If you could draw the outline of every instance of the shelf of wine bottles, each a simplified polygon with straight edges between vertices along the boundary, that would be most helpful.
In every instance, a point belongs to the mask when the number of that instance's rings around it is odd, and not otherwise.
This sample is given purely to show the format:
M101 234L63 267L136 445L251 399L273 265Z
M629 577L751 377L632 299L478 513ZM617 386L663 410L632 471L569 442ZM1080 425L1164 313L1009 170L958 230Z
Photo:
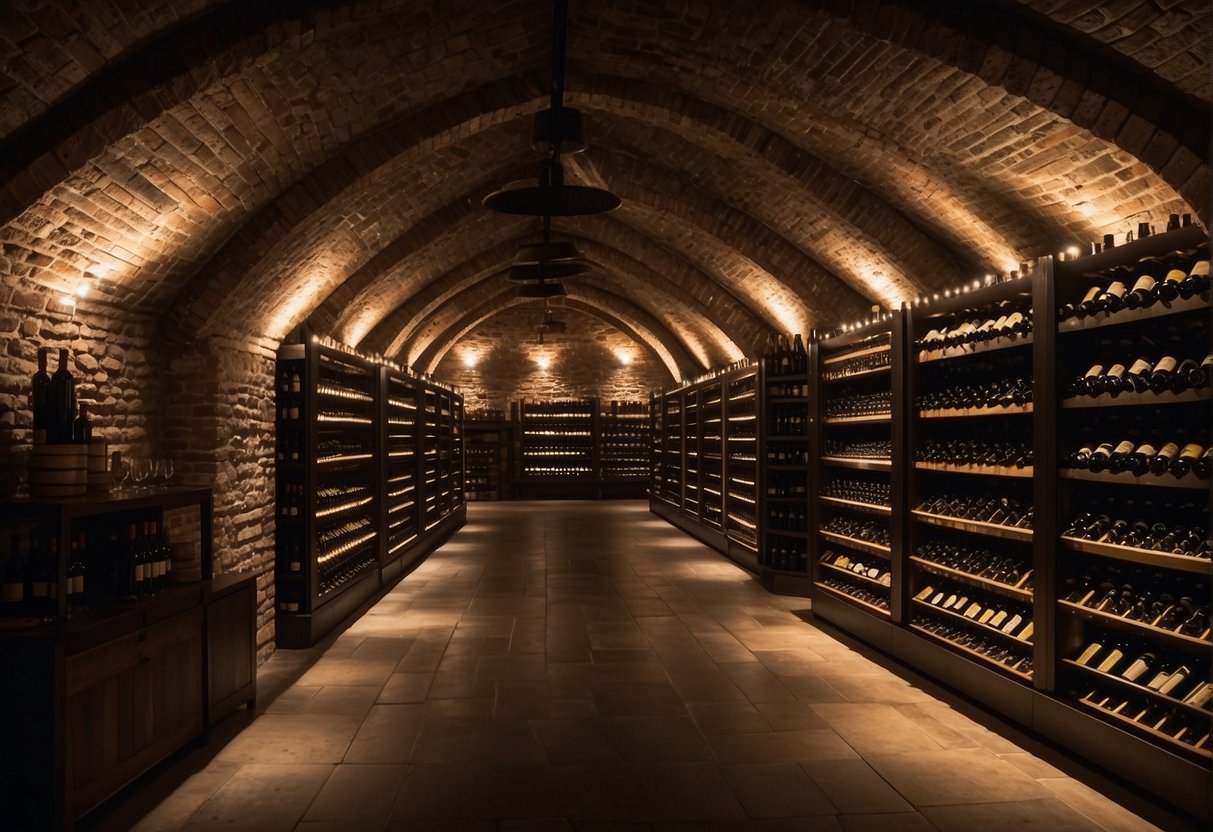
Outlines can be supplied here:
M915 358L910 373L910 455L908 593L911 597L912 621L938 642L1026 684L1033 680L1035 617L1033 526L1035 515L1035 406L1036 347L1032 276L1024 276L912 314L909 332Z
M729 539L758 552L759 522L758 420L759 416L758 387L758 373L756 369L727 381L724 387L726 405L724 410L726 467L727 471L725 498L725 530Z
M1213 693L1209 680L1211 551L1209 501L1211 419L1208 239L1202 235L1167 235L1179 241L1162 252L1147 243L1056 266L1059 490L1059 546L1065 554L1057 575L1056 602L1061 663L1057 688L1089 713L1178 754L1207 763L1211 753L1209 730Z
M701 390L687 390L683 396L683 478L682 511L690 518L698 519L701 513L703 498L700 487L701 474L700 469L703 452L701 445L702 433L699 405Z
M495 412L492 418L465 418L464 424L465 482L466 498L470 501L491 501L508 499L510 495L510 478L513 425L504 418L505 413Z
M761 376L764 431L762 436L761 492L764 496L760 540L761 547L759 563L767 569L790 574L807 581L809 577L810 518L809 503L810 465L810 444L809 351L799 336L771 338L761 361Z
M419 531L417 516L419 424L417 381L388 367L385 371L386 396L385 443L385 477L384 498L386 513L387 554L391 559L417 538Z
M605 479L633 481L642 481L647 477L649 466L649 414L647 404L643 402L625 401L613 401L608 408L604 402L599 421L599 460L601 476Z
M847 335L823 340L815 347L819 421L818 480L814 498L815 551L822 553L816 560L815 581L854 602L862 609L886 617L892 612L893 546L893 463L899 430L894 424L895 402L901 395L894 385L897 356L893 347L894 319L875 321Z
M377 589L386 574L398 574L406 554L423 550L426 535L461 505L463 488L462 403L458 394L415 377L396 366L363 358L350 349L312 340L280 349L277 372L277 472L276 581L279 644L290 647L308 646Z

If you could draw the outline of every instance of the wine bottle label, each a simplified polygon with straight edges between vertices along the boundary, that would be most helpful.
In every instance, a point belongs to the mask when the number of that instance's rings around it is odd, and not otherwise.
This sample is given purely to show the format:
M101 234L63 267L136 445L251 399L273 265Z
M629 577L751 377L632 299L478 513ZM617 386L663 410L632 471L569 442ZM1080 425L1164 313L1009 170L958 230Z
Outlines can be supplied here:
M1149 669L1149 662L1143 657L1139 657L1130 664L1121 675L1125 679L1129 681L1135 681L1144 673Z
M1149 275L1141 275L1134 284L1131 291L1136 292L1140 291L1144 292L1148 292L1152 290L1156 284L1155 279Z
M1191 277L1209 277L1209 260L1198 260L1193 266L1189 274Z
M1124 440L1117 445L1113 451L1113 454L1120 455L1132 453L1135 446L1133 440Z
M993 324L991 328L995 330L1000 330L1006 327L1007 321L1007 315L1004 314L997 319Z
M24 598L24 586L22 582L16 581L4 583L0 588L0 597L6 603L20 603Z
M1165 671L1162 671L1157 674L1147 683L1147 687L1158 692L1166 683L1170 677L1170 674Z
M31 583L31 594L33 598L40 599L44 599L48 597L49 591L47 583L43 580L37 580Z
M1102 645L1096 642L1091 644L1081 653L1077 659L1077 663L1086 666L1102 648Z
M1102 290L1098 284L1094 286L1090 287L1084 296L1081 302L1084 303L1092 302L1101 294Z
M1090 368L1084 376L1084 378L1099 377L1103 372L1103 365L1096 363Z
M144 564L140 563L135 566L134 574L136 582L145 580L146 576Z
M1023 321L1023 314L1019 312L1016 312L1008 316L1004 327L1012 327Z
M978 619L978 623L985 624L989 622L991 618L995 615L995 610L989 608L984 611Z
M947 609L952 607L956 602L958 600L956 595L953 594L948 597L946 601L942 606Z
M1127 290L1125 284L1121 281L1115 281L1109 285L1105 293L1108 295L1119 298L1123 298Z
M1124 365L1118 363L1109 368L1106 374L1107 377L1120 378L1124 375L1125 371Z
M1170 269L1165 276L1164 280L1168 282L1181 282L1189 276L1182 269Z
M1021 614L1014 614L1001 628L1003 632L1009 634L1019 627L1023 621Z
M85 575L78 574L72 577L71 592L78 595L83 594L85 590Z
M999 610L989 621L990 626L997 628L1000 628L1007 618L1007 612Z
M1201 362L1199 366L1203 370L1209 371L1213 366L1213 353L1209 353Z
M1169 442L1158 451L1156 456L1166 459L1173 458L1179 450L1177 443Z
M1142 455L1151 458L1155 457L1158 453L1154 446L1148 444L1144 444L1139 446L1134 453L1135 455Z
M1183 701L1187 704L1196 707L1204 707L1211 701L1213 701L1213 682L1205 682L1189 694Z
M1175 358L1170 356L1163 356L1154 367L1152 373L1169 372L1173 371L1176 366L1177 362Z
M1096 454L1103 455L1109 455L1113 452L1114 446L1110 443L1102 443L1095 450L1091 452L1093 456Z
M1179 459L1196 459L1202 456L1204 452L1204 447L1197 443L1188 443L1183 448L1179 455Z
M1170 677L1158 688L1159 692L1165 695L1169 695L1172 691L1188 678L1189 672L1186 667L1180 667L1170 675Z
M1027 624L1023 629L1016 637L1024 641L1030 641L1034 632L1034 622L1029 620Z
M1109 672L1116 664L1120 662L1123 657L1123 652L1118 648L1113 648L1105 658L1098 664L1096 669L1102 672Z
M976 602L972 602L964 612L964 616L967 618L973 619L982 611L983 607Z
M1138 375L1150 371L1152 367L1152 364L1144 358L1138 358L1128 370L1129 375Z

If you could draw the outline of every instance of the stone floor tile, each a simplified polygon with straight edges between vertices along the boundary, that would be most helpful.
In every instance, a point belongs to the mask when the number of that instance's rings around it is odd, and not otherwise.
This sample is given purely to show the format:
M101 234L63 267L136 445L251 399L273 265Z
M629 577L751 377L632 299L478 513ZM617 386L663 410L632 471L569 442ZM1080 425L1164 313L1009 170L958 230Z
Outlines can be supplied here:
M234 832L291 832L334 769L332 765L314 764L269 764L251 763L242 766L195 812L178 828L183 832L210 832L220 828Z
M342 714L363 717L367 714L379 695L382 687L378 685L329 685L321 688L307 703L302 709L302 713L311 714Z
M1152 824L1111 800L1080 781L1067 777L1046 778L1039 781L1052 795L1108 832L1142 832L1156 828ZM1171 818L1159 818L1170 826Z
M572 820L583 818L592 820L654 823L703 820L745 819L744 812L717 766L710 764L679 764L675 765L595 766L576 766L567 768Z
M580 719L561 719L531 720L530 724L546 753L548 761L554 765L622 763L624 758L619 748L608 737L604 727L604 720L593 718Z
M817 815L834 815L836 810L825 794L798 765L791 763L760 763L722 766L722 770L734 793L750 818L799 817Z
M863 759L846 760L832 760L804 761L799 764L827 796L840 813L846 814L910 812L914 808Z
M352 827L359 824L381 826L387 817L409 767L402 765L341 765L335 767L304 815L303 821L338 821L347 823Z
M837 733L861 755L881 755L936 750L941 748L931 737L889 705L866 703L848 704L816 704L812 709Z
M713 757L712 751L696 724L689 716L658 716L654 717L613 717L600 720L602 732L619 751L625 760L631 763L684 762L712 761Z
M778 678L759 662L746 662L744 663L723 663L719 665L723 670L745 694L748 699L755 704L766 702L788 702L797 700L795 696Z
M426 699L427 693L434 677L434 673L395 672L389 677L387 682L380 691L377 700L379 704L423 703Z
M426 712L424 704L380 704L372 707L346 752L344 762L350 764L401 764L409 761L417 737L421 730Z
M216 759L230 762L276 764L315 763L338 763L343 758L362 722L361 717L345 715L305 714L265 714L254 721L217 754Z
M866 759L874 769L911 803L918 807L947 804L1007 802L1038 799L1050 795L1039 783L984 749L955 749L951 750L931 750L884 756L868 755Z
M920 810L940 832L970 832L976 828L985 832L1018 832L1024 829L1052 829L1070 832L1100 832L1101 826L1092 822L1059 800L1050 797L1035 800L999 803L987 803L947 806L924 807Z
M756 707L748 702L722 702L718 703L692 703L687 706L699 729L703 734L760 733L771 731L771 726ZM821 723L814 715L813 719Z
M793 762L804 760L843 760L857 758L856 752L831 730L802 730L760 733L726 734L710 736L709 740L721 762L736 763Z
M469 719L427 718L413 748L411 759L416 764L538 763L547 761L545 751L524 719Z
M633 682L595 682L590 685L591 696L600 714L604 716L632 716L685 715L687 711L684 703L677 691L668 681L637 681Z
M839 820L843 832L937 832L937 828L922 814L915 812L908 813L840 815Z

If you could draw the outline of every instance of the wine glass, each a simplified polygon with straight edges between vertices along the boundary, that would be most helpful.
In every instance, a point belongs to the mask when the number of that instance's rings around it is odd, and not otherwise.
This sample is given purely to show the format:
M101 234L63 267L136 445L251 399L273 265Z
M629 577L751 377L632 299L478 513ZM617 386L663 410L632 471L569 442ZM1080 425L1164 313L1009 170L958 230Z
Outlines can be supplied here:
M130 462L130 471L131 479L136 490L141 490L150 473L149 460L143 459L132 459Z
M162 470L164 487L165 485L166 489L169 485L175 472L175 468L173 460L170 458L166 458L162 460Z
M165 484L164 467L164 460L161 458L154 458L149 461L149 479L152 486L163 488Z
M116 484L118 493L123 493L126 489L125 484L131 477L131 460L127 459L122 459L111 473Z

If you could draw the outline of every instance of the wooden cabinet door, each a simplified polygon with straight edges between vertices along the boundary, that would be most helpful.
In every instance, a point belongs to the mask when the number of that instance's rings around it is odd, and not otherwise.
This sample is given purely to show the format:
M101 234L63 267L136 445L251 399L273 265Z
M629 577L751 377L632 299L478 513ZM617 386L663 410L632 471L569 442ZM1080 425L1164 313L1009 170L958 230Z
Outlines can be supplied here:
M255 581L249 580L241 588L209 602L206 609L208 714L208 720L211 726L245 702L251 703L255 696L256 668L256 592Z
M66 664L66 709L65 740L67 793L70 804L69 816L77 818L152 765L201 733L203 706L201 610L185 613L67 658Z

